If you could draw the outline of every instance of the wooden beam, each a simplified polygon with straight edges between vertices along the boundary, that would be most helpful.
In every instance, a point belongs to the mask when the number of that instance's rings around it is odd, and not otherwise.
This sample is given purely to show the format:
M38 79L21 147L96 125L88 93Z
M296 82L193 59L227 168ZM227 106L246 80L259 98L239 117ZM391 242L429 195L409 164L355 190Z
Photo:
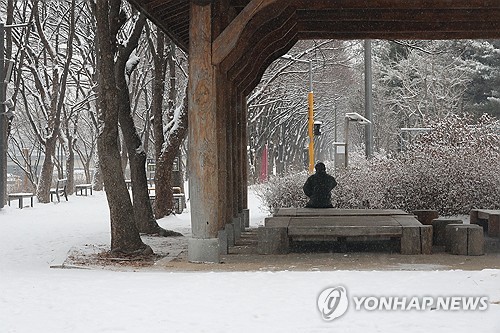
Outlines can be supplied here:
M484 21L480 22L461 22L447 21L425 22L403 21L363 21L365 22L349 21L336 22L330 21L298 21L298 30L302 32L313 33L335 32L340 33L354 33L358 32L373 33L385 33L389 32L412 33L434 32L439 33L444 33L448 32L453 33L476 31L500 31L500 20L493 22Z
M252 53L254 54L248 56L253 61L247 61L245 65L241 65L239 73L234 80L234 81L245 96L250 93L253 88L259 83L263 74L269 65L280 56L286 53L298 41L297 34L297 30L293 20L289 21L292 25L286 24L280 29L274 31L260 41L259 45L256 45Z
M259 30L254 32L254 34L257 38L250 40L252 41L231 54L231 58L235 53L238 57L237 61L231 61L231 66L228 70L228 78L239 86L246 76L248 76L252 68L261 65L257 62L257 58L267 50L269 50L274 47L278 48L281 46L278 46L285 35L291 36L297 34L296 26L295 11L287 10L280 16L260 27ZM292 31L291 35L288 31Z
M243 31L251 20L258 14L265 10L269 6L281 0L252 0L238 15L218 37L214 42L212 50L213 55L212 60L213 65L220 64L235 47Z
M189 49L188 40L181 38L172 30L168 24L168 20L166 20L163 16L159 16L150 6L151 5L150 1L138 0L129 0L130 3L140 11L144 13L148 19L152 22L161 30L171 39L172 39L177 46L181 48L184 52L188 53ZM187 19L184 24L187 28L189 25L189 15L187 15Z
M351 8L340 8L317 11L307 9L297 10L297 15L300 21L306 22L325 21L331 21L335 22L342 21L368 22L373 21L388 21L395 22L400 21L404 22L408 21L417 22L448 22L452 17L454 22L498 21L500 17L500 8L461 9L453 8L439 9L439 10L427 8L419 9L385 9L379 8L362 10Z
M464 9L487 8L500 8L500 3L495 0L334 0L291 0L286 2L291 6L301 9L320 10L348 8L359 9L363 11L377 8L394 10L399 9L410 9L414 10L425 9L447 9L451 8Z
M262 47L266 47L268 42L273 42L273 37L279 38L279 31L288 29L283 27L288 24L288 27L295 26L296 17L292 19L295 12L294 8L280 6L281 8L275 10L276 14L266 17L266 21L256 20L249 24L247 28L243 33L235 48L228 55L221 64L222 68L228 71L228 77L230 80L234 78L234 72L242 70L240 69L246 66L248 62L253 62L252 58ZM262 43L264 39L266 39L266 43Z

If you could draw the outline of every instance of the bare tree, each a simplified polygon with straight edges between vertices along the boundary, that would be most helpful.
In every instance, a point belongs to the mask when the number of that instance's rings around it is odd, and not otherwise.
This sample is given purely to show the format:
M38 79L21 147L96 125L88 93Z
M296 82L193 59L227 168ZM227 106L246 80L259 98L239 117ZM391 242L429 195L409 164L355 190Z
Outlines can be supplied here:
M330 40L298 42L288 53L293 58L279 59L269 66L260 83L252 92L248 98L248 126L251 168L250 173L256 182L261 166L262 154L268 153L269 170L275 169L279 174L292 169L303 169L308 156L303 156L309 141L308 136L307 97L309 90L308 78L309 74L308 66L302 62L312 61L313 88L315 103L315 119L323 121L323 135L315 140L318 148L328 150L335 140L336 117L340 117L340 112L346 112L349 97L356 88L356 72L357 42L347 42ZM317 149L317 156L322 158L321 149ZM267 150L262 149L266 146Z
M176 106L178 87L176 69L178 67L176 63L176 48L173 42L162 33L158 31L156 37L156 46L154 42L154 37L150 29L147 28L149 49L151 50L154 66L154 77L152 82L153 88L152 102L153 128L156 160L155 183L156 198L155 203L155 216L159 218L170 214L173 210L172 173L172 167L174 160L179 154L179 148L187 134L187 98L186 100L187 92L184 92L184 97L180 106ZM169 74L169 83L168 100L165 112L163 106L163 97L165 90L165 78L168 66ZM165 54L165 43L168 48L167 54Z
M116 74L116 67L119 62L125 62L129 59L115 61L115 57L124 56L120 49L130 47L132 50L126 50L129 55L136 46L130 44L124 45L119 45L117 37L127 20L125 12L121 10L121 2L103 0L96 2L95 13L97 25L97 43L99 75L99 110L100 130L98 137L98 149L101 169L106 190L111 222L111 252L119 254L128 254L132 253L145 254L152 253L152 249L142 242L136 224L134 209L125 182L123 172L116 172L121 169L120 153L118 143L118 125L120 113L118 84ZM131 39L137 38L142 29L134 29Z

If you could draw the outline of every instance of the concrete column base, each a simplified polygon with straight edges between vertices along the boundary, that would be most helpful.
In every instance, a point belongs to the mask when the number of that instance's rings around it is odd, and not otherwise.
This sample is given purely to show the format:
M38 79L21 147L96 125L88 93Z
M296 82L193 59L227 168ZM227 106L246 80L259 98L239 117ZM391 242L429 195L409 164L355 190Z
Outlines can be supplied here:
M233 246L235 245L235 227L233 223L228 223L227 225L226 223L225 229L227 232L227 240L228 246L232 247Z
M289 244L288 231L286 227L260 227L257 229L258 239L258 245L257 249L259 254L287 254L289 251Z
M220 263L219 239L217 238L204 239L198 238L188 238L188 261L191 262L217 263Z
M240 221L240 226L241 232L245 232L246 230L244 218L244 216L243 212L239 212L241 213L238 213L238 218Z
M232 223L234 226L234 233L235 241L238 241L241 237L241 231L242 233L241 226L241 219L238 217L233 217L232 219Z
M227 230L221 230L218 232L219 246L219 253L222 255L227 255L229 250L228 241L228 235Z
M242 210L244 226L247 228L250 227L249 222L250 221L249 214L249 209L244 209Z

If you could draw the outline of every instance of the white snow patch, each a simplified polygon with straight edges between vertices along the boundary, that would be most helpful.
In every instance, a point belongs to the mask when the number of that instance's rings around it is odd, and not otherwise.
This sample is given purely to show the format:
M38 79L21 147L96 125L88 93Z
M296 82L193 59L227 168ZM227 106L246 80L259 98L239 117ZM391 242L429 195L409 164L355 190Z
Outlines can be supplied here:
M102 270L50 269L49 265L61 264L70 248L110 243L109 214L104 194L98 192L91 196L83 197L70 196L68 202L45 204L35 203L33 208L18 209L16 204L0 210L0 332L73 332L235 332L308 332L440 332L467 333L479 329L483 333L498 333L500 329L500 270L466 271L372 271L270 272L174 273L157 271L121 272ZM352 303L345 315L331 322L323 321L316 305L318 296L326 287L345 285L349 295L366 296L374 295L397 296L453 296L466 295L489 296L490 302L488 311L476 312L450 311L371 311L355 311ZM190 214L185 213L159 220L162 226L171 229L188 231L190 227ZM252 225L260 224L265 215L256 208L259 204L251 190L249 197Z

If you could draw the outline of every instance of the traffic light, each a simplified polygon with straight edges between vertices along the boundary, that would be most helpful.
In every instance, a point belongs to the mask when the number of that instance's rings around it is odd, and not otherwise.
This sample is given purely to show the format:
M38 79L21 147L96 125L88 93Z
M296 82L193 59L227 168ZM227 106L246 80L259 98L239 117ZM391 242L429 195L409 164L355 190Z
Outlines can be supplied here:
M314 135L317 136L321 135L321 128L322 122L320 121L314 121L314 127L313 125L314 131Z

